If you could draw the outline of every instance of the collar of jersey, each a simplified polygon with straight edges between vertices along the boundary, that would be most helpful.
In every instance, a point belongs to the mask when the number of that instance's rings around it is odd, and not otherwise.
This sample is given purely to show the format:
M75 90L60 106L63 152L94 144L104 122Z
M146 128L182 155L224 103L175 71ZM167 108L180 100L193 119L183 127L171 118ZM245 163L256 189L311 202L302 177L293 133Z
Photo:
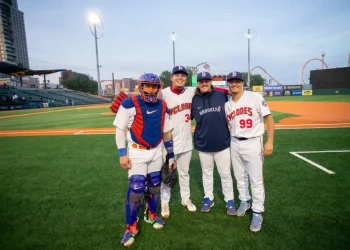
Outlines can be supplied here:
M174 88L173 85L170 85L170 90L174 93L178 95L184 92L185 88L184 87L180 89Z

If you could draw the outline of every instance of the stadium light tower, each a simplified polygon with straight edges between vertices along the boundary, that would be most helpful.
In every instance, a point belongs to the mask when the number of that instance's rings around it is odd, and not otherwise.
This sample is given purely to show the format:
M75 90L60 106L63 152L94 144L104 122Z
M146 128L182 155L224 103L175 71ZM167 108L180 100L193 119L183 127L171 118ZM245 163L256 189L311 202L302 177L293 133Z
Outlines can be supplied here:
M173 49L173 67L175 67L175 35L173 31L172 35Z
M98 36L97 29L97 27L103 29L103 24L101 19L99 15L94 12L89 12L89 17L88 15L89 23L90 31L91 31L95 39L95 45L96 57L97 71L98 89L98 95L102 95L100 77L100 68L99 61L98 48L98 44L97 40L103 36Z
M248 29L248 33L245 33L246 38L247 36L248 42L248 73L247 71L248 77L247 82L247 86L250 87L250 41L253 35L250 31L250 29Z

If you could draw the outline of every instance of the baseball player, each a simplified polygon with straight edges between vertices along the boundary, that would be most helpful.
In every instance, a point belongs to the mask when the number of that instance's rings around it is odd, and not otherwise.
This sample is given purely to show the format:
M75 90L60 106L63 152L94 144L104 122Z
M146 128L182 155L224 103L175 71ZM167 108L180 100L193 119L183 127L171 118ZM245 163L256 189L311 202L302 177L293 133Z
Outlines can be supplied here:
M195 87L185 87L186 82L188 75L186 68L182 66L175 66L172 71L172 85L162 90L162 99L166 102L174 129L173 131L174 149L178 173L181 198L181 202L183 206L186 206L189 211L194 212L196 211L196 206L191 202L190 197L189 169L192 153L193 146L192 145L191 118L191 102L195 91ZM170 215L169 204L171 193L171 189L162 183L161 188L161 214L163 218L169 218Z
M230 157L230 133L228 129L224 107L228 98L226 94L214 89L212 85L212 78L209 72L202 72L197 75L198 89L196 94L193 98L191 112L193 117L197 123L194 135L194 141L195 147L198 151L202 169L204 195L204 200L201 209L202 212L208 212L214 204L213 184L214 180L213 173L215 161L221 179L222 189L226 203L227 215L235 215L236 211L234 205L233 181L232 181Z
M244 216L246 211L250 208L250 196L248 187L250 182L252 194L252 204L253 216L250 226L250 230L254 232L260 231L263 220L261 213L264 212L264 205L265 195L263 179L263 161L265 157L271 154L273 150L274 128L274 121L267 104L262 96L257 93L243 90L243 77L241 73L237 72L231 72L227 77L228 85L232 97L225 105L225 109L227 120L229 124L231 136L231 157L235 176L239 193L240 205L236 213L237 216ZM267 126L268 139L263 146L264 120Z
M163 141L170 158L169 165L175 167L174 160L172 133L172 125L169 116L169 112L165 102L157 98L160 87L160 80L156 74L146 73L139 78L139 87L141 95L129 97L122 101L113 124L116 126L116 142L119 152L121 167L128 170L129 182L126 198L126 230L120 243L129 248L134 242L134 238L138 233L138 213L142 196L146 190L147 194L145 197L147 205L147 209L144 220L152 224L154 229L162 229L165 223L157 216L158 203L160 194L161 176L160 172L163 162L162 155ZM128 142L128 152L127 152L125 143L126 139ZM128 130L127 134L124 133Z

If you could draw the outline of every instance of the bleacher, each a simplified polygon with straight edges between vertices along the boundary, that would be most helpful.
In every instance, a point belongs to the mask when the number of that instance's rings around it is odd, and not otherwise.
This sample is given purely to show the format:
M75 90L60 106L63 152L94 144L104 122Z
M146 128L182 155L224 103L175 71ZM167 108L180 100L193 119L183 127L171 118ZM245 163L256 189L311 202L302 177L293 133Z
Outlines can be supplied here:
M33 102L34 104L38 102L43 104L48 102L48 106L56 106L79 105L85 105L96 104L111 103L112 101L111 99L82 92L66 89L44 89L22 88L15 88L0 88L0 104L3 106L16 103L22 103L24 102L29 103ZM14 101L13 102L12 98L15 94L19 99Z

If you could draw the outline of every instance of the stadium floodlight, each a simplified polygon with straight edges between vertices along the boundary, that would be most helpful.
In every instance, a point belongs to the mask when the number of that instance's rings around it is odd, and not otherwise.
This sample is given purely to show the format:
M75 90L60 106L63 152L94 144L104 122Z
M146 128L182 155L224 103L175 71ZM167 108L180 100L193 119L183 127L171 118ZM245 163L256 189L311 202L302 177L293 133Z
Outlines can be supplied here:
M175 35L173 31L172 35L173 49L173 67L175 67Z
M248 40L248 70L247 75L248 73L247 77L248 76L247 82L247 86L250 87L250 40L252 39L253 35L253 33L252 34L251 29L248 29L248 33L245 33L245 35ZM258 37L258 42L259 40L259 35ZM255 30L254 32L257 33Z
M97 27L101 30L103 30L103 24L101 19L99 15L94 12L89 12L88 14L89 26L90 30L93 35L95 39L96 60L97 67L97 71L98 89L98 95L102 95L101 87L100 74L100 69L98 52L98 46L97 39L101 38L102 36L102 31L100 36L99 34L98 36Z

